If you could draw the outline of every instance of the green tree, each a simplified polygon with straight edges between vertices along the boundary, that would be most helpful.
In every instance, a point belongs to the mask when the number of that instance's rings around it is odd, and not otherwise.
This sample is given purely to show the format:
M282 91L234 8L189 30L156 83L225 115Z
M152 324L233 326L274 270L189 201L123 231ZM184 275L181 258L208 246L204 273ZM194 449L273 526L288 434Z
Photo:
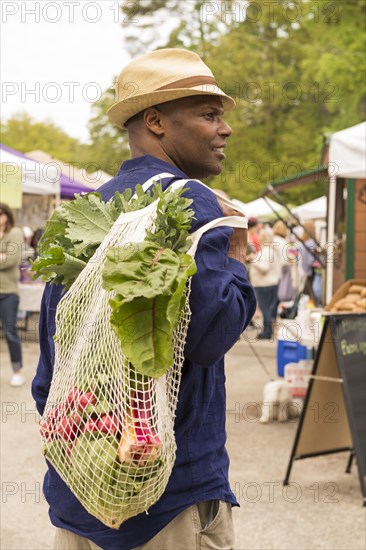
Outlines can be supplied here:
M55 158L68 162L70 158L74 159L82 152L84 153L86 146L82 145L77 139L72 138L66 133L50 121L38 122L34 121L27 113L18 113L6 121L1 123L1 141L6 145L22 152L34 150L43 150Z
M93 115L89 123L90 142L91 140L90 150L93 154L93 162L97 164L103 170L109 174L115 175L123 161L130 157L126 132L117 128L115 125L110 122L106 114L107 110L114 102L114 91L110 88L103 93L100 100L93 105L92 109Z
M94 115L89 124L91 140L88 144L82 143L78 140L70 136L50 121L39 122L35 121L26 113L19 113L10 118L5 122L1 122L1 142L10 147L24 153L34 150L41 150L53 157L77 168L85 168L89 173L100 169L111 175L115 175L123 161L129 157L129 152L125 133L117 129L110 123L105 114L107 107L113 103L112 93L108 90L97 104L93 105Z
M211 43L215 43L223 32L228 28L228 24L220 20L219 11L216 7L220 4L203 0L187 0L183 2L179 0L141 0L137 3L127 3L121 5L121 10L124 16L122 25L125 47L133 56L143 53L148 50L164 47L181 47L193 49L199 54L203 56ZM231 4L238 4L238 0L231 0L225 3L229 12ZM229 23L232 16L228 15Z
M207 60L222 82L238 101L238 107L226 116L234 130L225 171L221 176L222 187L230 194L247 201L258 196L268 182L290 176L319 164L323 142L323 134L350 126L364 120L364 19L365 3L335 1L324 5L316 1L302 2L279 2L270 4L264 0L250 2L256 9L225 34L218 45L213 46ZM324 194L324 182L294 188L285 194L287 200L298 203Z

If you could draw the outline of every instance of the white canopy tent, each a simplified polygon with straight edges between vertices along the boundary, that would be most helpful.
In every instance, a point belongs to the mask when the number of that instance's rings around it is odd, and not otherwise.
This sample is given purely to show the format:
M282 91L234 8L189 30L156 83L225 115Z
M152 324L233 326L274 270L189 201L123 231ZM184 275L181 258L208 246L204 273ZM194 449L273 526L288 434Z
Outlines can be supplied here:
M330 139L329 154L329 162L328 171L330 176L335 175L336 177L355 178L366 178L366 121L354 126L332 134Z
M0 162L6 165L4 171L6 175L12 176L20 173L22 185L22 192L27 194L48 195L53 195L60 196L60 181L61 173L54 164L45 164L28 158L20 153L0 144Z
M262 197L248 203L244 203L236 199L232 199L232 201L238 208L244 212L247 217L267 217L271 215L274 211L278 212L282 210L282 206L272 200L268 198L264 199Z
M364 122L332 134L330 138L328 171L329 177L328 210L328 243L334 243L334 233L336 202L336 184L337 178L359 178L366 179L366 122ZM326 282L326 299L327 303L331 299L333 287L333 262L331 258L327 263ZM329 249L331 256L332 251Z
M71 165L53 157L47 153L41 150L35 150L26 153L27 156L39 162L47 164L52 163L56 165L61 172L63 176L61 179L63 180L65 176L71 183L80 184L79 187L84 186L89 189L96 189L108 181L112 179L111 175L99 169L93 173L89 173L84 169L79 169L73 164ZM63 189L62 181L61 180L61 192Z
M327 201L326 195L318 198L296 207L291 210L301 221L309 220L322 219L326 219Z

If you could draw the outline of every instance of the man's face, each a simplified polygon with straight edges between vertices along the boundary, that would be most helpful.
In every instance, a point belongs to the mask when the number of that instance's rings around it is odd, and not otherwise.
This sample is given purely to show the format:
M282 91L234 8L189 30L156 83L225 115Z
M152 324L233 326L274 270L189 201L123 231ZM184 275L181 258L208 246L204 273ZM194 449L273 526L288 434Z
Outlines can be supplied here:
M230 126L221 118L224 112L220 98L212 96L193 96L158 105L157 109L163 114L164 132L160 139L160 146L171 161L191 178L203 179L209 176L221 174L222 169L222 163L225 158L224 150L227 139L232 133Z

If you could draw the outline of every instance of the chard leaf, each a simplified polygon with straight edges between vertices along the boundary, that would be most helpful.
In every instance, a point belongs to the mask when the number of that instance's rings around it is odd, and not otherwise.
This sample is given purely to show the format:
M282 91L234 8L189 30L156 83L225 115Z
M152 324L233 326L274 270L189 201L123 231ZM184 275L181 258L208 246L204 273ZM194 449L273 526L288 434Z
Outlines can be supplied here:
M145 241L126 247L113 247L108 251L103 273L103 286L108 290L113 290L120 295L123 302L129 302L138 297L152 298L160 294L170 293L172 287L179 273L180 265L179 256L170 249L165 249L154 243Z
M138 373L155 378L163 375L173 362L173 348L172 343L173 329L167 317L167 309L170 297L159 295L152 299L142 298L137 298L132 302L125 303L120 301L118 296L110 301L112 309L111 324L121 342L123 352Z
M185 290L188 279L196 273L197 269L194 258L187 254L180 254L180 266L175 285L175 289L168 303L167 310L167 317L174 331L179 320L180 314L185 304Z

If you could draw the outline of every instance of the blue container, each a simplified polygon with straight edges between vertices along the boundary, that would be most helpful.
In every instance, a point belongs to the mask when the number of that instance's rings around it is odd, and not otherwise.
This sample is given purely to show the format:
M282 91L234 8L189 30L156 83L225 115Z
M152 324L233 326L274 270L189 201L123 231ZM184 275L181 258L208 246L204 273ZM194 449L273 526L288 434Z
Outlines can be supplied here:
M298 362L303 359L307 359L307 347L300 344L301 343L282 340L278 340L277 345L277 368L278 376L284 376L284 368L286 364L293 362Z

